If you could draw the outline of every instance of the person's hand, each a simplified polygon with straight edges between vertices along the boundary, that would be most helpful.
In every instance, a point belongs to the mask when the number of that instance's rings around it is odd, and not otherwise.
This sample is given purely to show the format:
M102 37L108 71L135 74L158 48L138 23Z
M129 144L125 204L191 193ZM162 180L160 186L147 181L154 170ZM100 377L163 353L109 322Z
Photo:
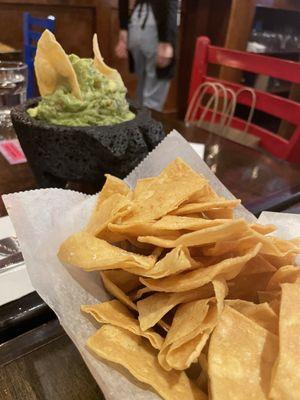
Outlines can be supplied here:
M115 52L116 56L122 59L124 59L128 57L127 52L127 42L128 34L126 30L121 30L119 35L119 39L115 49Z
M163 68L168 66L170 64L174 54L173 46L169 43L165 42L160 42L158 43L156 59L156 63L159 68Z

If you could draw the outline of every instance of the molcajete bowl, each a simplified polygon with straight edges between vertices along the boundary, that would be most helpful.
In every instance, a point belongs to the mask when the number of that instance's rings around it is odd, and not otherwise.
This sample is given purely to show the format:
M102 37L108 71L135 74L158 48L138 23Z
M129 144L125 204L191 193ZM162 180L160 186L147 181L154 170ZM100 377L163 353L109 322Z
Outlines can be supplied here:
M152 119L149 109L130 104L131 111L135 113L135 119L114 125L102 126L78 126L74 127L50 124L30 117L26 110L37 105L39 99L34 99L14 108L11 113L12 122L24 152L40 187L64 187L68 181L82 182L97 184L104 180L104 174L108 173L123 178L163 139L164 135L162 124Z

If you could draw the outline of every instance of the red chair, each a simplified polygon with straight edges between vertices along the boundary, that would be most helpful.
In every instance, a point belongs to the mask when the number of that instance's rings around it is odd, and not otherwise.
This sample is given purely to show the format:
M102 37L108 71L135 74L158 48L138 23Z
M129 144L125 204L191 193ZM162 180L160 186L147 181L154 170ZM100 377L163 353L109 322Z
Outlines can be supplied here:
M218 82L228 87L236 92L243 87L242 85L215 78L207 75L207 67L210 63L242 70L257 74L261 74L270 76L295 83L300 83L300 63L291 61L244 52L217 47L210 44L209 38L205 37L199 37L196 43L189 94L189 101L191 101L194 93L202 82ZM269 114L286 121L296 126L294 133L289 140L277 135L266 129L251 123L247 132L260 138L260 146L277 157L291 162L300 163L300 104L295 101L287 99L265 92L255 90L256 96L256 101L255 108ZM253 99L249 92L243 91L238 98L238 103L249 106L251 106ZM231 123L231 127L240 130L244 130L247 122L234 116ZM205 118L207 121L212 115L208 113Z

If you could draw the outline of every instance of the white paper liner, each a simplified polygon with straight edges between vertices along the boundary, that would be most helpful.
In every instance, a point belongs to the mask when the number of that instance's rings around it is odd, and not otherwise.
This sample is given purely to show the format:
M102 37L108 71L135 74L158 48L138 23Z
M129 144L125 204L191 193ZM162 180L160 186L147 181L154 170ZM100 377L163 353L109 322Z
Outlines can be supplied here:
M134 380L126 377L111 366L95 358L85 347L86 340L96 329L80 311L80 305L107 300L109 297L102 285L99 273L90 273L74 268L69 268L62 265L56 257L59 246L68 236L84 227L92 210L96 197L72 191L57 189L45 189L16 193L3 196L4 201L20 242L24 257L33 286L46 303L52 308L58 317L61 324L80 352L92 374L101 388L107 400L133 399L138 400L160 399L157 394L133 384ZM137 179L158 175L164 167L177 157L181 157L195 170L205 176L218 194L228 198L235 198L215 176L183 137L178 132L173 131L126 178L126 182L133 187ZM293 227L292 236L300 235L300 216L289 215L284 217L285 222L284 226ZM243 217L249 221L256 221L255 217L243 207L238 206L236 216ZM272 222L267 214L264 218L264 223ZM295 221L291 226L287 219Z

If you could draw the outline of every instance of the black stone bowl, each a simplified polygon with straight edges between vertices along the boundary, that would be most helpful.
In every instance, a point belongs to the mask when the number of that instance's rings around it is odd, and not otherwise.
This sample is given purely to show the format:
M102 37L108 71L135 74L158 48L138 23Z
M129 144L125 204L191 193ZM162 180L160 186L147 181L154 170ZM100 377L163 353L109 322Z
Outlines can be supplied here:
M67 181L84 182L98 185L103 178L103 174L108 173L123 178L163 139L164 135L162 124L152 119L149 109L130 104L130 109L136 115L133 120L109 126L78 126L74 127L50 124L31 118L25 110L38 104L39 99L33 99L13 109L11 113L12 122L24 152L40 186L45 187L64 187Z

